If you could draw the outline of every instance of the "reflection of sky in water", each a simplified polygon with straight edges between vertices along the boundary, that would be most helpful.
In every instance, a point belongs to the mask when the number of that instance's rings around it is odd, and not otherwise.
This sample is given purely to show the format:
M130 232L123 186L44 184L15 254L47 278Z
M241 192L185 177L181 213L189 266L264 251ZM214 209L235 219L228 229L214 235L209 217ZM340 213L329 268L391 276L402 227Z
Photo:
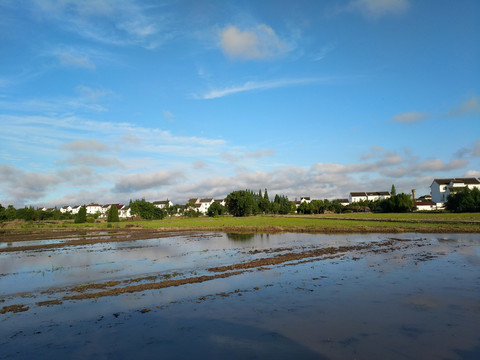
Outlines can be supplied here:
M30 291L40 288L74 285L149 275L175 272L182 273L201 270L214 266L234 263L265 256L265 254L249 255L248 251L254 249L264 249L288 247L297 248L312 246L338 246L357 243L363 241L379 241L379 235L365 235L360 237L351 235L319 235L286 233L273 235L265 234L248 235L204 234L192 234L188 235L128 242L116 242L77 246L51 250L5 253L0 253L0 272L3 285L0 295Z
M200 273L209 267L237 263L267 256L264 252L251 256L248 251L255 249L293 248L294 252L315 247L323 247L352 245L385 239L392 235L371 234L367 235L320 235L287 233L285 234L243 234L239 235L223 234L194 234L129 242L117 242L78 246L52 250L5 253L0 253L0 270L2 285L0 295L32 291L45 288L131 278L136 277L177 272L186 274L193 271ZM389 272L408 263L415 253L421 256L423 250L434 256L445 256L452 251L463 256L468 264L478 265L480 261L478 246L470 246L479 243L479 236L470 234L440 236L434 235L400 234L393 237L414 238L427 237L431 245L420 248L411 247L401 251L393 252L388 259L376 265L381 273Z
M1 277L2 293L7 286L25 289L50 286L50 282L72 284L85 273L85 278L106 280L177 271L184 272L243 261L252 257L246 254L249 250L292 247L300 252L301 247L349 245L391 238L426 239L423 247L411 246L405 249L384 253L350 253L344 258L329 259L244 273L238 276L190 285L76 302L66 302L60 306L36 308L25 313L11 314L0 317L0 337L5 353L18 351L20 344L32 344L24 348L24 357L38 350L45 357L75 354L79 357L133 357L146 358L160 353L169 358L219 358L238 351L238 358L265 357L264 349L268 349L272 358L367 358L410 359L476 359L480 345L480 236L476 234L442 235L409 234L393 235L337 235L277 234L266 236L255 235L252 239L232 239L225 235L206 237L190 235L128 243L105 244L58 251L32 252L28 254L0 254L1 273L19 272ZM39 275L34 271L51 269L52 265L65 264L63 269ZM149 314L139 314L138 309L151 308ZM32 282L16 285L14 279ZM230 293L227 298L217 294L222 292ZM26 303L26 299L17 299L16 303ZM12 336L21 329L22 335ZM141 244L144 248L130 248ZM234 290L242 290L240 297Z

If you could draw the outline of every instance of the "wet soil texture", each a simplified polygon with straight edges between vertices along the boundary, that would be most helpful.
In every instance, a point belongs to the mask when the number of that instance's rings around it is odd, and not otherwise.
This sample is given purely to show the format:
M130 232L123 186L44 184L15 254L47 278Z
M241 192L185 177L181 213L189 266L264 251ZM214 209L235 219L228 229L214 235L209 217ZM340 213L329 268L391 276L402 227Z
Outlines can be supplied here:
M236 234L185 232L160 232L129 229L125 231L44 234L14 235L0 243L0 359L33 358L150 358L159 356L163 359L219 358L302 359L377 358L400 359L479 359L480 353L480 234L375 234L371 235L269 234Z

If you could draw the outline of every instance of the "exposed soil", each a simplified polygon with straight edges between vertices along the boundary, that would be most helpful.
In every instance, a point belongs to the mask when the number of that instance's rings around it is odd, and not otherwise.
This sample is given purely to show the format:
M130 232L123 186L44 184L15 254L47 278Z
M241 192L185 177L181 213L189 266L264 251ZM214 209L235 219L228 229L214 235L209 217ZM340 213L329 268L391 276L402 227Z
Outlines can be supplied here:
M0 314L4 314L8 312L18 313L19 312L24 312L29 310L29 307L22 304L13 304L15 305L5 306L0 310Z
M390 239L380 243L372 243L352 246L332 247L310 250L311 251L295 252L291 252L284 254L277 255L273 257L264 258L244 263L209 268L208 270L214 272L222 272L240 269L248 269L262 267L270 265L276 265L292 261L302 260L307 258L320 257L345 254L349 252L365 250L369 250L376 252L391 251L393 246L399 243L413 240L395 239ZM261 252L257 250L253 252L255 253ZM287 249L280 249L281 252ZM272 250L267 250L264 252L269 252Z

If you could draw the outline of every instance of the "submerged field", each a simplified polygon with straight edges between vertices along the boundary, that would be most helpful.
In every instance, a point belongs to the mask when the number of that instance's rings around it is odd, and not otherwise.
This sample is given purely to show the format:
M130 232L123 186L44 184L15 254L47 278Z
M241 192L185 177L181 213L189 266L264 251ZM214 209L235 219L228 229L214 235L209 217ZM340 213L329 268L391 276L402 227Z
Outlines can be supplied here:
M112 228L136 228L166 230L194 230L240 232L285 232L283 231L322 233L354 233L407 232L438 233L442 232L471 233L480 232L480 213L455 214L451 213L423 213L389 214L359 213L355 214L302 215L280 216L254 216L237 218L229 216L214 218L205 217L193 218L181 218L174 217L151 221L126 221L110 224L105 223L75 224L71 221L55 222L34 222L26 223L20 222L4 223L0 225L0 242L3 234L9 234L13 232L29 232L41 230L79 230L85 228L107 229Z
M242 359L246 358L291 359L380 358L397 359L479 359L480 339L478 333L480 317L480 236L476 234L404 233L342 234L213 232L171 230L180 226L145 228L137 226L132 228L65 229L61 231L4 233L0 251L0 359L31 358L150 358L162 355L162 359ZM203 224L211 219L195 219Z

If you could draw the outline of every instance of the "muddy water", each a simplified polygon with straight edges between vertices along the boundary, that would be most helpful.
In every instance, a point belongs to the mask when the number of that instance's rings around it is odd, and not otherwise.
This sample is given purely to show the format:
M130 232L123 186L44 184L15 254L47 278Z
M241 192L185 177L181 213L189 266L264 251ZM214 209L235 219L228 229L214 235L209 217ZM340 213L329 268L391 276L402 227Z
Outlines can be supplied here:
M480 234L327 235L295 234L246 235L210 233L180 234L175 236L134 241L103 243L32 251L0 252L0 355L0 359L29 358L137 358L188 359L194 358L325 359L480 359ZM210 269L239 264L253 264L234 271L226 270L219 274ZM121 290L129 288L128 292L106 297L106 290ZM258 265L254 260L281 259L273 264ZM76 295L88 295L86 299L70 300Z

